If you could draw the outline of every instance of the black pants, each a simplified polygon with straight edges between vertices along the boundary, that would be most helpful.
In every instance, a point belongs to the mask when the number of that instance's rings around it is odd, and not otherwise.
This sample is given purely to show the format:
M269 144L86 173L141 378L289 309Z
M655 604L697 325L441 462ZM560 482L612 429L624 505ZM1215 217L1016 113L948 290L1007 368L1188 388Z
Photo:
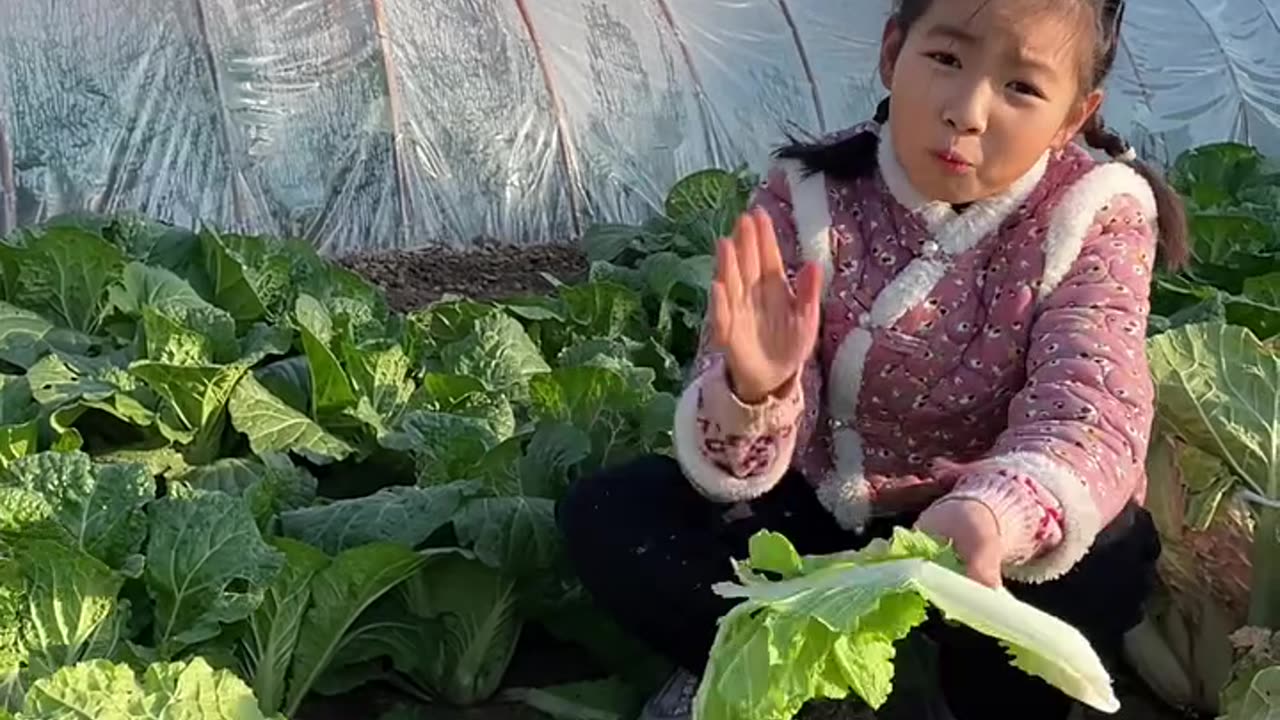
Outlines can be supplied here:
M730 558L745 558L749 536L765 528L785 534L802 554L821 554L860 547L874 537L888 537L894 526L912 523L911 517L877 520L861 536L842 530L822 506L803 477L792 471L770 492L752 504L751 518L730 521L723 518L727 507L710 502L695 491L672 458L648 456L577 481L557 508L557 518L572 566L596 602L629 632L675 663L695 673L703 669L715 636L716 622L735 602L713 594L712 584L731 578ZM1007 584L1013 595L1079 628L1107 663L1119 662L1123 634L1141 619L1142 605L1153 587L1160 544L1149 514L1132 505L1102 532L1088 555L1061 579L1043 584ZM966 628L934 621L925 628L937 645L941 689L958 720L1001 717L1056 720L1067 717L1073 702L1050 685L1013 667L997 642Z

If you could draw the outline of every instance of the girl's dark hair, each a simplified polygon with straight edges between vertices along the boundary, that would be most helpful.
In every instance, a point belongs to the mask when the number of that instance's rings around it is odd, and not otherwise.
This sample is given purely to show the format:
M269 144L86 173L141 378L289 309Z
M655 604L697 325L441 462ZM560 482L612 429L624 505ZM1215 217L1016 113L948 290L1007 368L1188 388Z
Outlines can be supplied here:
M1156 201L1158 214L1160 259L1167 269L1176 270L1185 267L1190 259L1189 235L1184 204L1159 171L1136 158L1129 143L1106 126L1100 112L1090 117L1080 132L1088 145L1129 166L1150 184ZM854 180L872 176L877 166L878 136L868 131L830 142L805 142L789 136L790 144L777 150L774 157L799 161L808 173L820 173L842 180ZM1092 10L1096 25L1093 33L1095 50L1087 60L1084 78L1089 81L1086 92L1101 87L1110 73L1117 53L1125 9L1125 0L1081 0ZM927 11L932 0L895 0L894 21L904 35ZM886 97L878 106L874 119L878 125L888 121L890 102Z

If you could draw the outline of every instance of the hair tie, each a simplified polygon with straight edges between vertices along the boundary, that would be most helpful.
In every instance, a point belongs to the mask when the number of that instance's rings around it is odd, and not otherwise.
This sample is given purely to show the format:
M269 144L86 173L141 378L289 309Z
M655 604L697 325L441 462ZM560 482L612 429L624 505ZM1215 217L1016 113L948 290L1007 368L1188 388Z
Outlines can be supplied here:
M1116 157L1119 159L1128 162L1135 162L1138 158L1136 151L1132 146L1127 146L1125 150Z

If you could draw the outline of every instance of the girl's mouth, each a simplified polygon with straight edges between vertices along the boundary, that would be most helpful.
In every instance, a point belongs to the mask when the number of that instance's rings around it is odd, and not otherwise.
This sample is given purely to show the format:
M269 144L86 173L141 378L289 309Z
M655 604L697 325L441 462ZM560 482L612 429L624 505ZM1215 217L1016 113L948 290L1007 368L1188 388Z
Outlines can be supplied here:
M948 150L946 151L937 151L933 153L935 157L942 165L947 172L954 174L963 174L967 173L973 169L973 164L968 161L958 154L953 151Z

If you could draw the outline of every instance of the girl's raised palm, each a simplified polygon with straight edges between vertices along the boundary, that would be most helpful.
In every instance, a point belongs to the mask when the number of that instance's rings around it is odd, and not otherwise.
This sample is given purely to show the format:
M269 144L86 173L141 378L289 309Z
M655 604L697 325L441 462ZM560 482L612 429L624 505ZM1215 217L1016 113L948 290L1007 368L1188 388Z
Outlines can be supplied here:
M788 279L770 218L763 210L757 209L738 219L733 238L718 241L716 274L712 283L710 301L712 338L724 351L731 383L738 397L749 403L759 402L780 388L803 367L817 339L820 317L821 269L816 263L806 263L797 275L794 289Z

